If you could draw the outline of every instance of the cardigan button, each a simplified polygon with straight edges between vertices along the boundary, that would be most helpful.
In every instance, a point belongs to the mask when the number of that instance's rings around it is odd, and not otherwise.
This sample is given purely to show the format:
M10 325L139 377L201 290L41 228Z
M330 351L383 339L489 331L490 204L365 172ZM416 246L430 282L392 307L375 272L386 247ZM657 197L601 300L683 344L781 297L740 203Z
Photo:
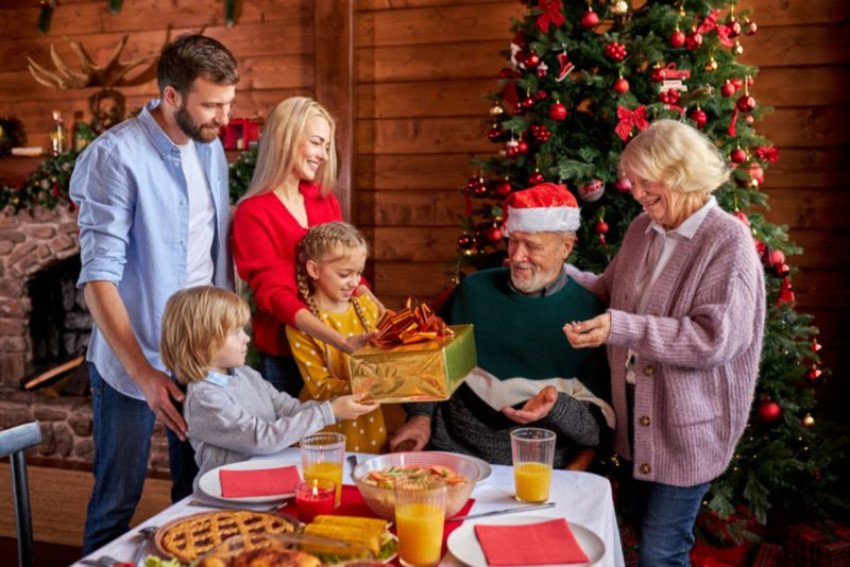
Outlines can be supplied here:
M652 376L654 373L654 366L650 365L648 365L644 367L643 371L644 375L648 376Z
M639 421L641 426L648 426L651 424L651 420L649 416L645 415L641 417Z
M651 470L651 466L649 464L645 463L640 466L640 472L645 475L646 475L650 474Z

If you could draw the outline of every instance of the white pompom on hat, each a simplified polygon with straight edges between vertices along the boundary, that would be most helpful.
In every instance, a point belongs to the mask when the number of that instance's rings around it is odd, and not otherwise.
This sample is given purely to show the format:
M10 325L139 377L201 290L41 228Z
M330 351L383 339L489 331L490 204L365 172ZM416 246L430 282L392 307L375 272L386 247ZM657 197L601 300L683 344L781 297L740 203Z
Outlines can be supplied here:
M543 183L533 187L513 193L505 200L505 234L515 231L535 233L540 232L573 232L579 229L580 223L580 210L574 196L565 186L552 183Z

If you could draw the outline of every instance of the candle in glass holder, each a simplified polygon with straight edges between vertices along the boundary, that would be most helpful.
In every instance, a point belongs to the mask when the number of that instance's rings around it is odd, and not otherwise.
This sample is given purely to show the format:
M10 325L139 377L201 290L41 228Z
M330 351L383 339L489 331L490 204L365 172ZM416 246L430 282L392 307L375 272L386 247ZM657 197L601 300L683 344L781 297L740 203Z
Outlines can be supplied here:
M306 523L312 522L315 516L322 514L328 514L332 513L335 506L335 500L336 484L332 481L325 479L313 479L301 482L296 486L295 493L295 497L299 515L301 520Z

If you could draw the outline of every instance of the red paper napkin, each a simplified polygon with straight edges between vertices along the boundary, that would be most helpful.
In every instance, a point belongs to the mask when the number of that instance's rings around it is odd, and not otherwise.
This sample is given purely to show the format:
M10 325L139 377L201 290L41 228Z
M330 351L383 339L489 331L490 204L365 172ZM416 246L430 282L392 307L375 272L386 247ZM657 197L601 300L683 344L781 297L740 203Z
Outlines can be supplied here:
M489 565L496 566L510 566L585 563L590 560L579 545L565 519L554 519L550 521L519 525L474 525L474 530ZM516 544L522 542L521 546Z
M236 470L220 469L219 474L222 497L229 498L255 497L285 494L290 494L294 492L296 484L300 481L300 476L296 466L292 465L276 468L244 470Z

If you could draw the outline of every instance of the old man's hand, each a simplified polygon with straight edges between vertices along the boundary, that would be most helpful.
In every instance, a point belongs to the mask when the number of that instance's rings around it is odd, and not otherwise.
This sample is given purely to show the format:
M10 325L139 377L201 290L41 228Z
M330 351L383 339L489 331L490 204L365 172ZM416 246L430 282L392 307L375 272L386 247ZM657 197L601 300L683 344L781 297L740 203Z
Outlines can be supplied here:
M556 403L558 395L557 389L553 386L549 385L540 390L538 394L526 401L522 408L517 409L507 406L501 409L502 413L515 422L524 425L541 420L548 415Z
M600 346L606 342L610 335L611 327L611 314L607 312L593 318L582 322L571 322L564 325L563 330L568 341L573 348L587 348Z
M419 451L423 449L430 439L431 431L431 417L421 416L413 416L403 425L396 432L389 442L391 452L414 451Z

